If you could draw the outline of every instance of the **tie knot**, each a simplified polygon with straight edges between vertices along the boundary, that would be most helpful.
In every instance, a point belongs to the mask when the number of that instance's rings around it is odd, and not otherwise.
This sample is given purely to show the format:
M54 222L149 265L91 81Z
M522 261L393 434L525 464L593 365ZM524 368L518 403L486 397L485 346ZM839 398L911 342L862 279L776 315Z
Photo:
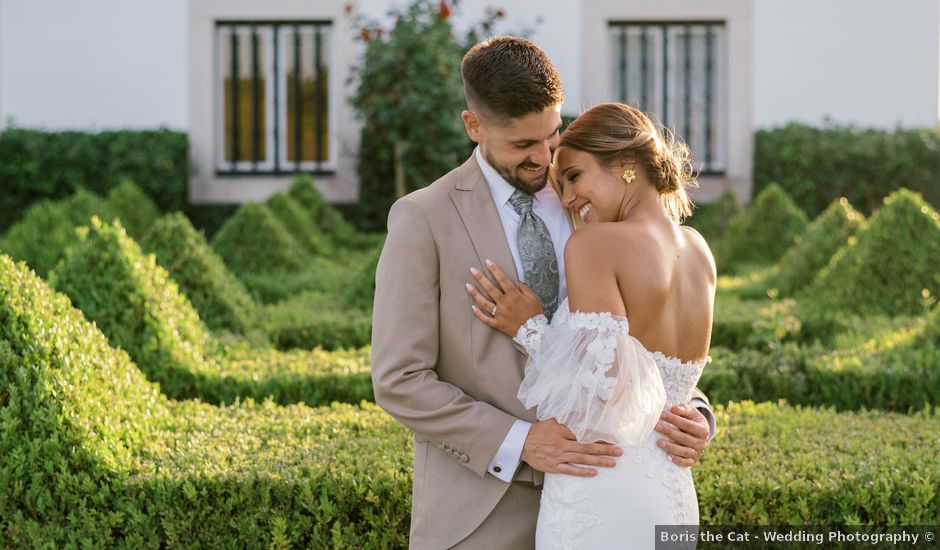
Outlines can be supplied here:
M525 193L519 190L515 190L509 199L516 212L521 216L532 212L533 196Z

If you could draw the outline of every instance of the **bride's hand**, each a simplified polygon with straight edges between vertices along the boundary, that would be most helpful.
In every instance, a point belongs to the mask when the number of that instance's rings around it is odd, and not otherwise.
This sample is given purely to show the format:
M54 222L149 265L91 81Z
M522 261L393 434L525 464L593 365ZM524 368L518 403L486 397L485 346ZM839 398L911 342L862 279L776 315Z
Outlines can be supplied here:
M479 269L471 267L471 274L486 294L473 285L468 283L465 287L475 303L472 307L474 315L483 323L511 337L515 337L520 327L530 318L544 312L538 295L523 282L520 287L516 287L495 263L486 259L486 266L493 275L499 286L494 285Z

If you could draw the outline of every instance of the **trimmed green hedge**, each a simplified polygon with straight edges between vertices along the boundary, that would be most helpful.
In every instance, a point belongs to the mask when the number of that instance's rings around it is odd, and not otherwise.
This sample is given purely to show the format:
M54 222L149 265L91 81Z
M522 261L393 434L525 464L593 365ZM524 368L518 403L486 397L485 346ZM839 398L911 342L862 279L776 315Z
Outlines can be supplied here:
M0 229L8 227L19 219L28 206L43 199L58 199L66 197L81 187L103 195L126 178L135 181L157 204L162 211L183 210L188 202L188 178L189 174L188 139L185 133L165 129L88 132L50 132L13 128L0 132L0 180L3 190L0 200Z
M247 402L219 409L196 401L172 402L144 377L124 352L110 347L105 337L60 295L55 294L37 277L5 256L0 257L0 438L0 476L4 489L0 502L0 538L11 547L117 546L135 548L239 546L243 547L405 547L407 540L410 497L411 434L373 405L336 405L320 409Z
M0 475L8 489L0 500L0 535L13 547L80 545L142 547L204 546L349 547L401 547L407 544L411 456L411 434L374 406L337 405L322 409L248 402L218 409L195 401L171 402L149 383L124 352L110 348L105 337L60 295L55 295L40 279L4 256L0 262ZM695 472L703 523L857 523L932 524L940 518L940 457L933 451L940 434L936 411L904 416L879 411L850 413L746 402L714 407L720 429Z
M940 410L924 411L909 416L877 411L837 413L829 409L791 407L770 403L757 404L748 401L716 407L718 431L698 466L693 469L700 507L701 523L714 525L747 524L797 525L850 524L931 525L940 522L940 455L935 451L940 435Z
M119 216L129 235L138 240L143 237L160 216L160 211L149 197L134 183L130 180L124 180L108 192L107 199L108 203Z
M326 349L334 349L344 347L359 347L369 345L371 340L372 317L371 312L352 308L334 298L319 292L304 292L280 303L265 307L266 329L272 343L280 349L309 348L320 346Z
M846 198L842 198L835 201L797 237L795 243L778 263L778 270L769 284L785 295L789 295L812 282L817 275L829 262L835 254L865 223L864 216L853 209Z
M741 211L741 206L737 203L734 193L730 190L724 192L720 197L709 203L700 204L696 203L693 214L684 224L694 228L710 243L716 242L726 231L729 224Z
M164 394L176 399L198 398L209 403L232 403L237 397L272 398L282 404L302 402L315 406L337 400L356 402L372 398L366 351L337 352L334 356L318 350L303 353L281 354L269 350L238 347L239 352L226 351L211 337L188 300L152 255L144 255L116 221L111 227L95 220L82 246L73 248L60 269L53 274L51 284L70 297L73 303L106 334L112 344L126 350L149 379L159 383Z
M375 279L378 262L382 249L381 245L377 247L367 256L368 260L364 262L347 290L347 297L346 302L350 305L363 310L372 310L375 294Z
M83 243L70 249L64 261L50 277L50 285L68 296L87 318L96 322L112 344L126 350L150 379L159 383L168 396L189 398L198 396L195 390L198 378L209 376L217 370L206 360L210 336L188 299L182 294L165 269L159 266L152 254L144 255L137 244L127 235L119 221L107 225L93 218L91 226L83 230Z
M240 278L247 274L255 274L281 270L292 271L301 269L311 259L304 249L266 205L257 203L246 203L231 217L222 226L211 240L211 244L235 275Z
M292 236L313 256L329 256L334 254L334 245L330 236L319 228L310 213L305 210L291 195L281 192L271 196L265 203L268 207L282 223Z
M772 349L745 349L735 352L718 346L711 351L713 362L706 368L699 385L713 403L738 400L775 401L781 398L791 403L815 406L831 406L841 410L875 409L909 412L940 403L940 341L925 341L923 323L894 331L876 330L870 339L856 337L855 346L833 350L819 345L804 347L791 343ZM839 342L844 346L851 342Z
M936 183L940 168L940 128L880 130L828 124L820 128L792 123L780 128L756 131L755 135L754 170L753 175L755 195L775 182L785 187L797 203L811 216L815 217L834 200L843 196L866 213L871 213L880 207L883 198L902 186L921 192L934 206L940 206L940 186Z
M338 210L324 200L307 175L296 177L287 194L296 201L308 214L322 233L330 238L335 245L356 249L369 248L375 244L375 238L369 234L357 232L354 226L346 220Z
M759 194L750 205L730 222L726 232L715 244L714 251L717 264L721 271L735 270L744 266L776 263L793 243L795 239L804 229L808 223L807 217L780 186L771 185Z
M886 198L884 206L873 214L868 224L835 255L829 264L800 296L822 309L833 309L865 314L879 313L892 314L917 314L923 312L922 290L927 289L934 295L940 293L940 215L916 193L902 188Z
M371 308L374 294L374 250L356 251L347 251L335 258L314 257L308 260L300 270L276 270L263 273L246 273L239 277L252 294L260 301L267 304L273 304L291 299L298 294L306 292L314 292L330 295L340 302L362 309ZM372 269L372 282L367 281L369 269Z
M155 255L159 264L166 269L195 308L206 325L215 330L226 330L243 334L257 328L258 316L257 306L239 280L228 270L223 261L208 244L203 234L196 230L184 214L178 212L165 215L155 223L142 242L142 248Z
M67 248L76 244L79 240L76 231L76 226L88 225L91 217L96 216L108 221L115 219L118 215L108 202L92 192L79 188L74 194L60 201L43 200L29 208L21 220L14 225L4 237L2 248L16 260L25 261L42 277L46 277L51 270L64 255Z

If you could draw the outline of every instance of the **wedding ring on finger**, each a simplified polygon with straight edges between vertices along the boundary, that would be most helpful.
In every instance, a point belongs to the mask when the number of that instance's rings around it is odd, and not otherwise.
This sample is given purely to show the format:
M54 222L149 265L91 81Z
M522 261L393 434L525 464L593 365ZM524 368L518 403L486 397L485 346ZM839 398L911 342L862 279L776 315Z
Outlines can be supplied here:
M495 317L497 312L498 305L494 305L491 311L491 316Z

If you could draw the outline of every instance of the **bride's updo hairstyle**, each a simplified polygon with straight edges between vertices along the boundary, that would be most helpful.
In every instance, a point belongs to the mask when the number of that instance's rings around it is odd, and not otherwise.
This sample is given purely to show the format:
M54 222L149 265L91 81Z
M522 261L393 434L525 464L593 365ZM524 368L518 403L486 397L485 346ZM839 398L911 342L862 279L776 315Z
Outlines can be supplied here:
M666 212L671 219L679 223L692 214L692 204L686 189L697 187L696 176L692 166L692 155L687 145L667 128L656 122L640 110L622 103L603 103L590 108L575 119L561 135L559 147L566 146L591 154L604 166L619 173L632 165L642 166L650 181L660 193Z

